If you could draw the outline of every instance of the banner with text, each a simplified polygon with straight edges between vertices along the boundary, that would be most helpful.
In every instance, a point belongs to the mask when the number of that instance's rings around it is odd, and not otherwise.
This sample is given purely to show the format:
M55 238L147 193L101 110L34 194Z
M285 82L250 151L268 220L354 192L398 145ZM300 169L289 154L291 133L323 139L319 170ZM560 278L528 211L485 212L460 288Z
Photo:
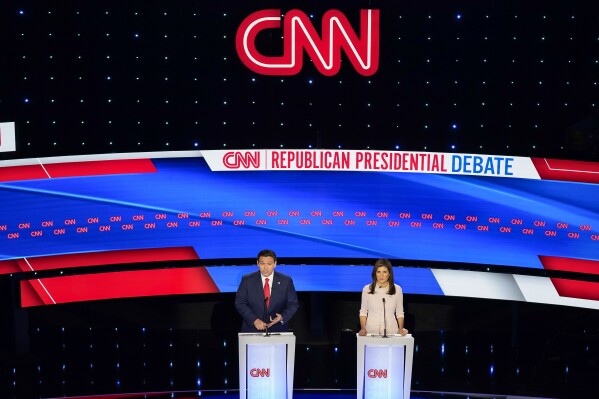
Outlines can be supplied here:
M212 171L263 171L267 170L296 171L357 171L402 172L471 175L541 179L531 158L507 156L403 151L345 150L217 150L213 151L201 151Z

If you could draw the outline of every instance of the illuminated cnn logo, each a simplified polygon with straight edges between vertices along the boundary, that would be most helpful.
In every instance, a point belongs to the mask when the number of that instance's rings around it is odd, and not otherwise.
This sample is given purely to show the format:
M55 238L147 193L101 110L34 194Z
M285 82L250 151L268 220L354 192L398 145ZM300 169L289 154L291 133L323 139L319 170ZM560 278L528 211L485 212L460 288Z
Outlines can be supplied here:
M255 368L251 369L249 373L251 377L270 377L270 369L268 368L264 369Z
M242 168L247 169L252 167L255 168L260 168L260 152L258 151L250 152L252 151L232 151L224 154L222 160L224 166L229 169L237 169Z
M387 370L385 369L386 370L369 369L367 373L368 377L371 378L387 378Z
M322 18L322 33L320 37L306 13L296 9L290 11L285 15L283 30L283 56L265 56L257 50L255 41L259 33L269 29L278 29L281 25L281 12L277 9L268 9L256 12L248 16L239 26L236 37L236 48L241 61L251 70L259 74L285 76L298 74L302 70L304 48L320 73L329 77L338 73L341 65L341 48L345 52L350 62L358 73L364 76L372 76L379 68L379 10L368 9L360 10L360 36L357 35L344 14L337 10L328 10Z

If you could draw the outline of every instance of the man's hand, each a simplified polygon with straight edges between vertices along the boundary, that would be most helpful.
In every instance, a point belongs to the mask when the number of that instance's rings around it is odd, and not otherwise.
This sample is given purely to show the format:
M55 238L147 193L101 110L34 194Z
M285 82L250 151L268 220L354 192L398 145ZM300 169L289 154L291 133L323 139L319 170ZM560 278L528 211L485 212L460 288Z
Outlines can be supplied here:
M276 317L273 318L271 315L270 319L270 323L268 325L269 328L273 325L282 321L283 320L281 314L276 313Z
M254 321L254 325L257 330L266 330L267 327L269 327L271 326L266 324L266 323L259 319L257 319Z

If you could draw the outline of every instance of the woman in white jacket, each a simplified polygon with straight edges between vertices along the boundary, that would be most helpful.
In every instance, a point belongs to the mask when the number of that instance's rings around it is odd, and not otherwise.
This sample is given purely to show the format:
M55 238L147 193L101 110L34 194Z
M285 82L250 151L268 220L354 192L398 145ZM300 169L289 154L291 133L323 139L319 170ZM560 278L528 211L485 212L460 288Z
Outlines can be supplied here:
M372 273L372 283L365 286L362 291L361 307L359 312L360 328L359 335L364 336L368 334L375 334L379 335L390 334L396 334L405 335L409 332L404 327L403 293L400 286L394 283L393 273L393 269L389 260L385 259L380 259L375 262Z

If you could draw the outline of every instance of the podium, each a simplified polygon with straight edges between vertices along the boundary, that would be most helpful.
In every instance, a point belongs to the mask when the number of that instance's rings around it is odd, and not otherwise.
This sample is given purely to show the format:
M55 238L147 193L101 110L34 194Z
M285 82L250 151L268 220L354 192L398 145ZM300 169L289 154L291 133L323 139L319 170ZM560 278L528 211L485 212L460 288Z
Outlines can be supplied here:
M357 333L357 399L410 399L410 394L413 358L414 338L409 334L405 336L395 335L389 335L386 339L379 335L359 336Z
M293 399L293 384L296 337L290 332L272 333L268 335L264 333L239 333L239 367L240 399Z

